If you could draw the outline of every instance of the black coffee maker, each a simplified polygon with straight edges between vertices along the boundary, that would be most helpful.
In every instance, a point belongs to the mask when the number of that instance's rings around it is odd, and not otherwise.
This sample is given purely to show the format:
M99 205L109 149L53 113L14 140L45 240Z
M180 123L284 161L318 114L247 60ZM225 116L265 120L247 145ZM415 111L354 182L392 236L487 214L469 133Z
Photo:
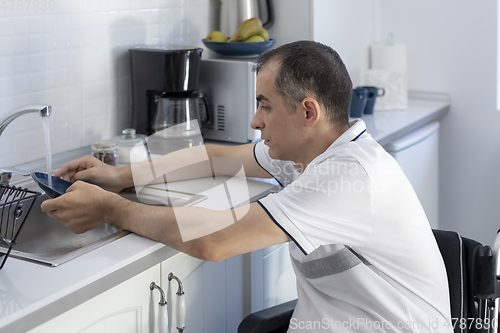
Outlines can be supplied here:
M160 132L164 129L180 124L188 124L179 134L188 137L194 133L189 124L194 119L198 120L199 128L208 121L208 106L205 96L198 91L202 49L194 47L169 46L155 48L137 47L129 49L131 60L133 102L132 113L132 127L136 129L137 133L149 135Z

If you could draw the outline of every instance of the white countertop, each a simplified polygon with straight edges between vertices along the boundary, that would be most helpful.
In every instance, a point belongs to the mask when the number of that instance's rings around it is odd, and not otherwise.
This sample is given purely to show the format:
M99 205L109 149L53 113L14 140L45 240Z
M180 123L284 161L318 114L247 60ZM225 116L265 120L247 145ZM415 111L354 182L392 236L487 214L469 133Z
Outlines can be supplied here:
M178 253L176 250L157 242L132 234L130 234L113 242L54 268L11 258L9 257L0 274L0 333L25 332L47 321L119 284ZM231 177L216 177L178 182L169 184L169 189L193 193L207 194L203 192L227 181ZM273 191L279 190L279 186L269 180L246 179L250 201L255 201ZM209 197L205 200L195 206L215 209L225 209L219 203ZM240 190L245 188L245 179L233 179L231 185Z
M88 300L151 267L177 254L176 250L158 243L133 234L124 237L58 267L53 268L9 258L0 274L0 333L24 332L41 324ZM449 111L449 102L441 96L428 95L423 98L410 98L408 109L399 111L375 111L374 115L365 115L362 119L367 123L367 130L382 146L432 121L440 118ZM228 177L219 177L216 183L211 179L185 181L174 184L171 189L194 193L199 187L208 188L225 181ZM250 180L248 187L251 201L255 201L276 189L273 183ZM209 207L210 200L199 202L198 206ZM25 170L29 169L30 165L25 165ZM80 153L87 150L83 149L76 152Z
M376 111L371 115L364 115L361 119L366 123L367 131L377 142L383 146L427 124L444 116L449 110L449 102L447 96L436 94L418 94L414 93L409 95L426 97L427 99L414 98L409 100L408 109L401 110Z

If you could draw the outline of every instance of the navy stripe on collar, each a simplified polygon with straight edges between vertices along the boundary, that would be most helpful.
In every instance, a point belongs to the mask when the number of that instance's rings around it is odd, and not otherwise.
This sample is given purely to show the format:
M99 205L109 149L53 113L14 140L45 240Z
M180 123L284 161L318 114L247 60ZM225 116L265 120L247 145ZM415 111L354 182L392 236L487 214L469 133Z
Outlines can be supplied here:
M366 132L366 129L364 130L360 133L353 139L350 141L352 142L356 141L360 136Z
M283 184L272 174L260 164L256 156L255 150L256 146L257 143L255 143L253 148L253 152L254 158L258 165L265 171L273 178L275 179L282 188L284 188Z

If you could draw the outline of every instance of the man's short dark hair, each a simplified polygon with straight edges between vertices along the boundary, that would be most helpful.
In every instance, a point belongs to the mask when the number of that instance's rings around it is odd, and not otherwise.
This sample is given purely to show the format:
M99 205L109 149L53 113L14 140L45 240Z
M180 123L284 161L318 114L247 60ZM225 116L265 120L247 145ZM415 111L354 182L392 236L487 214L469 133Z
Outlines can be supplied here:
M314 97L323 108L330 123L334 125L343 125L348 124L350 103L352 95L352 83L347 70L338 53L328 46L312 41L298 41L278 47L265 53L259 57L253 69L257 73L267 62L276 61L281 65L275 80L275 87L282 96L285 104L290 113L294 112L298 103L307 97Z

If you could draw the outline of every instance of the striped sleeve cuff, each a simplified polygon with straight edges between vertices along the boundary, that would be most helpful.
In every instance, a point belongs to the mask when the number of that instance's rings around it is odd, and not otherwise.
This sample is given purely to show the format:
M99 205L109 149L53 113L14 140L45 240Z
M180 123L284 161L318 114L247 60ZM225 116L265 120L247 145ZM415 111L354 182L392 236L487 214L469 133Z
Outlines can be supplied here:
M271 195L259 200L257 202L264 210L269 216L274 223L290 237L290 238L305 255L307 255L316 249L315 247L297 227L293 222L289 220L287 216L283 213L278 204L275 203Z

